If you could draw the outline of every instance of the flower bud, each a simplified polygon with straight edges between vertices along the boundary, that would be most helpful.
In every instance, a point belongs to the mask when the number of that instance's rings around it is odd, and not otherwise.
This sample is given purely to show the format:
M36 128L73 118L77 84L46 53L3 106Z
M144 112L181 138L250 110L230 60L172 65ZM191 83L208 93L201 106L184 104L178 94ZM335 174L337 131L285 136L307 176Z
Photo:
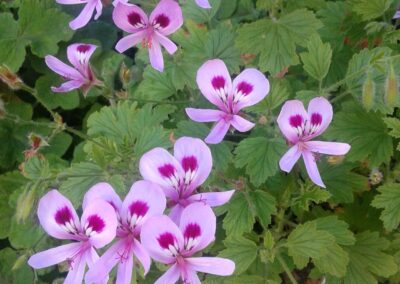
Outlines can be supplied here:
M23 81L13 72L6 66L4 65L0 65L0 80L4 82L10 89L16 90L20 89L23 83Z
M378 168L373 168L375 169L372 169L370 174L369 176L369 180L371 185L377 185L381 183L383 179L383 175L379 170Z
M122 63L120 68L119 75L121 81L124 86L128 85L130 81L131 77L131 70L123 63Z
M343 162L345 156L343 155L336 155L334 156L328 156L327 161L328 163L332 165L336 165L342 163L342 160Z
M25 221L26 219L29 215L35 201L35 191L36 190L27 188L18 198L17 203L16 215L16 219L18 223Z
M28 255L24 254L19 257L18 258L14 263L13 268L12 266L12 270L18 270L21 266L25 264L27 260L27 256Z
M398 81L392 64L390 64L389 68L389 72L386 79L385 84L385 102L387 106L391 108L396 106L397 105L398 97Z
M362 89L362 103L365 109L369 111L373 107L374 103L376 90L374 81L372 79L370 75L371 74L368 74L366 79L363 84Z

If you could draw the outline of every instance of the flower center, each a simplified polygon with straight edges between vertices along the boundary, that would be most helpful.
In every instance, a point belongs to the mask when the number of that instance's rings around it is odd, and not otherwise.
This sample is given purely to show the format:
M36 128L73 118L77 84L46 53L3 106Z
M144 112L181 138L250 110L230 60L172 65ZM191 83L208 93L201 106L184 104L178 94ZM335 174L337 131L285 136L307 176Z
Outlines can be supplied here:
M290 116L289 120L289 124L294 128L296 132L298 137L303 140L308 138L313 135L320 129L322 121L322 115L319 113L312 113L310 119L311 120L308 120L304 119L302 115L298 114L297 114Z

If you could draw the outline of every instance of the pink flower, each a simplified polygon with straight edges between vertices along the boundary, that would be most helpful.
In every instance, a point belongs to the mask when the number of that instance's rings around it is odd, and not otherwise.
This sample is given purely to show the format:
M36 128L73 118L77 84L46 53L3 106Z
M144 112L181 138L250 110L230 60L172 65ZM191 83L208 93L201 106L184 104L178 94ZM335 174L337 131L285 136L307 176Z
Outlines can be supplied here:
M323 133L329 125L332 119L333 114L332 107L328 100L323 97L318 97L311 100L308 107L307 113L302 102L298 100L292 100L288 101L284 104L278 117L277 122L281 131L288 141L292 146L281 159L279 163L281 170L289 173L297 161L302 155L309 176L314 183L324 188L325 186L321 179L316 162L316 155L320 153L331 155L345 155L350 149L350 145L345 143L314 141L309 141Z
M150 257L138 239L143 225L149 217L162 214L166 206L166 202L164 194L161 188L157 185L147 181L137 181L132 186L123 203L110 185L106 183L100 183L91 188L84 197L84 205L92 203L96 200L100 199L106 201L114 207L118 218L117 240L88 271L85 278L86 283L96 283L107 277L114 266L118 264L116 283L131 283L131 279L134 262L133 261L133 255L143 264L145 274L149 271L151 263Z
M59 246L36 254L30 257L27 264L36 269L43 268L66 261L69 263L69 272L64 282L66 284L81 283L84 275L86 264L91 268L99 257L94 248L99 248L103 247L112 241L116 235L117 221L114 209L107 203L100 200L87 204L83 211L81 219L79 220L74 208L70 201L67 199L56 190L52 190L40 199L38 210L38 216L40 223L46 232L51 236L58 239L65 239L74 240L75 242ZM101 282L107 283L107 278L101 278Z
M78 16L78 17L69 23L70 28L74 30L84 27L90 20L96 10L96 14L94 18L96 20L99 18L102 13L103 3L102 5L102 0L56 0L57 3L67 5L82 4L86 3L86 5Z
M164 64L161 48L162 45L170 55L177 51L177 47L167 36L173 33L181 27L183 23L183 18L181 9L177 2L170 0L161 0L148 18L142 9L135 5L118 2L113 12L113 19L116 25L121 29L131 34L118 41L116 46L116 50L121 53L141 42L143 47L148 48L151 65L157 70L163 72Z
M246 69L241 73L232 81L226 66L222 60L216 59L205 62L200 68L197 73L197 83L202 93L208 101L217 106L221 110L185 108L187 115L193 120L199 122L216 122L208 136L206 137L205 142L211 144L216 144L221 142L229 129L231 125L237 130L244 133L254 127L255 124L243 118L239 113L241 109L255 104L262 100L268 93L270 88L269 83L265 76L259 71L255 69Z
M208 0L196 0L197 5L203 8L209 9L210 7L211 9L211 5L210 5Z
M393 17L393 19L397 19L400 18L400 8L399 11L398 9Z
M81 44L79 43L70 45L67 50L67 56L69 61L73 66L72 68L53 56L48 55L44 58L47 65L51 70L68 80L59 87L52 87L52 92L68 92L75 89L81 88L85 96L90 89L94 85L100 86L102 83L96 79L90 67L89 60L97 47L97 46L90 44Z
M193 203L183 210L178 227L171 219L165 216L152 217L149 221L144 224L141 234L141 238L143 245L154 260L171 266L154 284L171 284L176 283L180 277L183 283L195 284L200 283L197 272L208 273L223 276L227 276L232 274L235 268L235 263L228 259L216 257L191 257L206 247L215 239L216 223L216 218L210 207L202 203Z
M174 157L166 150L162 148L156 148L144 154L140 160L140 172L144 179L158 184L163 188L165 195L171 200L168 204L171 208L170 217L175 221L179 221L182 210L191 203L201 201L211 206L219 206L229 201L234 191L202 193L192 195L195 190L206 180L210 173L212 168L212 159L211 152L207 145L200 139L187 137L182 137L175 142L174 149Z

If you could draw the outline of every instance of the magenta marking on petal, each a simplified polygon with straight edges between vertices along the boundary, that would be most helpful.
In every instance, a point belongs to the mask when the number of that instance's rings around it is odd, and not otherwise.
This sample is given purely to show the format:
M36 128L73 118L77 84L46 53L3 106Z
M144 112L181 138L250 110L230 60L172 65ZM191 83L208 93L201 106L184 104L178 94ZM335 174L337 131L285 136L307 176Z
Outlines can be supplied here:
M291 126L297 128L297 127L301 127L303 123L303 117L299 114L295 114L297 115L294 115L289 118L289 122Z
M321 114L317 113L312 113L311 118L311 124L314 125L320 125L322 122L322 118Z
M90 50L91 46L90 48L90 45L82 44L83 45L79 45L77 48L78 52L85 53Z
M129 209L131 216L135 215L139 217L139 216L143 216L148 212L149 208L149 207L146 202L138 200L139 201L134 201L134 202L130 204Z
M183 158L181 163L183 168L185 172L191 171L192 172L196 170L198 166L197 160L196 157L192 156L188 156Z
M237 92L241 92L242 94L246 96L246 95L250 94L253 90L253 85L250 84L244 81L243 81L239 83L237 87Z
M173 234L168 232L164 232L166 233L161 234L157 239L158 242L161 247L165 249L169 249L170 246L174 246L175 240L175 238Z
M224 77L220 76L215 76L212 80L212 82L211 82L214 88L214 89L218 90L222 88L222 90L225 86L226 81Z
M170 177L174 175L175 171L175 169L173 165L171 164L166 164L158 168L158 170L162 176L169 178Z
M97 215L92 215L87 218L88 223L88 227L92 228L92 230L98 233L102 232L105 226L105 224L104 220Z
M162 28L164 28L168 26L170 22L169 16L168 18L167 16L163 14L159 14L159 16L158 14L154 21L154 25L158 25L157 24Z
M68 206L65 206L57 211L55 215L55 220L59 225L63 225L67 223L72 220L72 215L71 211Z
M186 239L194 239L200 236L201 234L201 229L199 225L195 223L189 223L186 227L184 233L185 240Z
M131 13L127 15L128 21L131 25L135 27L136 25L141 23L141 17L138 13L134 12L131 12Z

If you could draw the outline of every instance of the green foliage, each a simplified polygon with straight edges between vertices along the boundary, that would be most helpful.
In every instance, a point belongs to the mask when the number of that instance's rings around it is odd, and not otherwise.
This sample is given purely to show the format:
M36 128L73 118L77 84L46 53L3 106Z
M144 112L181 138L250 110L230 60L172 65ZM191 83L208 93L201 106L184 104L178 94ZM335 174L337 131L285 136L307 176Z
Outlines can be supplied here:
M388 184L381 186L377 190L382 194L376 195L376 196L371 204L374 207L383 209L380 219L383 221L384 225L387 230L391 231L397 228L400 222L400 186L396 184Z

